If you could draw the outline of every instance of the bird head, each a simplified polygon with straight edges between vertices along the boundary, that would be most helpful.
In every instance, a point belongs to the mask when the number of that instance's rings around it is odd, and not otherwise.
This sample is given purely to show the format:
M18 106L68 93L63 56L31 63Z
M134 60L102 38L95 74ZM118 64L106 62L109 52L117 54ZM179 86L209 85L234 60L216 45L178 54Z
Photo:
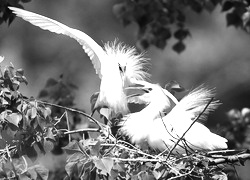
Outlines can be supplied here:
M147 72L149 64L149 59L145 58L143 54L138 53L134 47L131 47L119 42L116 40L113 42L109 42L105 44L104 49L108 57L112 57L113 58L117 61L120 72L123 79L124 84L124 88L132 84L130 81L131 79L142 80L149 78L149 73Z

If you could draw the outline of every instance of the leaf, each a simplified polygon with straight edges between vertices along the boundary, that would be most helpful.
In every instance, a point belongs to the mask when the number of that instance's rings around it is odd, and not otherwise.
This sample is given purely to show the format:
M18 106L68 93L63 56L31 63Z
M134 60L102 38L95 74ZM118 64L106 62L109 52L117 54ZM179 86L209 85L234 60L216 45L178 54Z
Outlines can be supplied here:
M228 180L228 179L227 175L223 172L222 171L218 171L214 173L212 177L213 180Z
M150 45L149 41L146 39L141 39L139 42L139 46L140 46L144 49L148 49Z
M67 162L77 162L82 161L80 162L85 162L86 158L86 156L80 152L77 152L73 154L68 156L67 159L66 163Z
M114 162L113 169L118 171L119 172L124 172L125 170L124 166L121 165L125 165L117 162Z
M90 98L91 110L92 111L93 111L98 97L99 96L99 92L95 92Z
M44 111L44 114L43 114L45 118L46 118L51 115L51 109L48 107L46 107Z
M95 167L101 171L100 173L104 175L108 175L107 174L111 175L111 170L112 168L114 163L112 159L108 158L103 158L101 159L97 158L93 158L93 161L95 165Z
M46 88L54 86L59 83L58 82L58 81L52 78L51 78L49 79L48 79L45 86Z
M68 176L72 177L72 176L77 169L77 162L68 162L65 167L66 173L67 171Z
M153 172L152 172L155 178L156 179L160 179L162 177L162 173L164 172L161 171L153 170Z
M30 177L29 179L37 179L37 174L33 167L33 166L29 168L28 168L27 172L24 174ZM26 178L25 175L24 178Z
M70 142L69 141L68 145L62 148L63 149L65 150L67 154L73 154L77 152L81 152L80 147L79 149L79 145L77 141L74 140Z
M45 136L45 137L53 141L55 141L55 139L52 129L53 129L52 127L48 128Z
M43 145L44 147L45 152L49 152L53 150L54 148L54 143L50 140L46 138L45 137Z
M17 91L19 88L20 82L16 80L15 79L12 83L12 87L14 91Z
M92 161L88 161L83 165L82 169L83 167L81 174L82 172L81 177L83 179L90 179L88 177L90 176L90 172L93 170L94 164Z
M217 6L215 5L214 4L211 0L207 0L209 1L206 1L204 8L209 12L211 13L215 8Z
M38 97L40 98L44 98L48 96L49 94L49 92L48 91L43 89L43 90L40 91Z
M30 0L20 0L24 3L26 3L32 1Z
M239 157L238 156L239 163L243 166L245 166L245 163L246 159Z
M97 141L92 141L90 142L94 144L89 144L91 147L91 153L90 151L91 155L95 156L93 155L98 156L100 152L100 147L101 143L98 139Z
M11 114L6 116L5 119L10 123L11 123L17 127L20 127L18 125L19 123L22 119L22 115L18 113L13 113Z
M2 63L4 59L4 56L0 56L0 63Z
M38 179L47 180L48 178L49 173L48 168L47 170L44 166L40 165L37 165L33 166L33 168L37 174L37 176L40 178Z
M76 172L81 173L82 169L82 166L84 166L84 162L85 163L87 159L86 159L85 155L79 152L75 153L67 157L67 161L66 161L67 163L65 167L65 169L67 173L71 178L72 174Z
M164 49L166 47L167 43L165 39L157 39L154 44L155 44L156 47L162 49Z
M111 175L111 169L113 168L114 164L114 160L108 157L105 157L101 159L103 163L106 168L109 175Z
M188 1L190 6L191 6L192 10L193 10L198 13L201 13L203 9L202 4L201 6L202 1L190 0Z
M227 22L227 26L232 26L239 27L242 23L241 17L234 11L232 12L227 14L226 17Z
M17 69L16 72L16 76L23 76L24 74L24 70L22 69Z
M222 6L222 12L230 10L232 7L233 9L233 5L234 5L232 1L228 0L230 1L227 0Z
M185 29L181 29L183 28L179 29L176 31L175 30L174 36L175 38L181 41L182 40L183 40L188 36L190 36L190 34L189 30Z
M25 148L23 150L25 153L33 162L37 159L38 155L38 154L33 146L25 146Z
M243 26L245 26L249 25L250 17L250 12L248 11L246 12L242 15Z
M32 107L31 110L31 117L32 119L36 118L37 114L37 109L34 107Z
M1 167L0 168L0 178L3 179L7 179L7 175L5 170ZM3 165L3 164L2 163L2 165Z
M184 51L185 50L185 46L183 42L181 41L178 42L172 47L174 51L177 51L175 52L180 53Z

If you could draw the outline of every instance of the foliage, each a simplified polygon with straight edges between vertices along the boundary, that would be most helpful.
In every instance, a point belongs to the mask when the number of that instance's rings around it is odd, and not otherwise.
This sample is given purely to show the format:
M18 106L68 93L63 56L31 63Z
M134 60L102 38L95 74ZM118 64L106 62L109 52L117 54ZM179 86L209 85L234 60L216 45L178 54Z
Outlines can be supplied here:
M12 6L22 8L24 7L20 4L23 3L27 3L31 1L32 0L1 0L0 3L0 25L4 22L8 22L9 25L12 21L13 21L15 17L12 13L10 9L8 9L8 6Z
M240 0L121 0L113 6L113 11L116 16L122 23L125 27L133 22L137 24L138 26L137 40L139 45L142 49L147 49L151 45L153 45L160 49L164 49L170 39L173 37L178 41L172 47L175 52L180 53L184 51L186 47L183 41L188 37L192 35L189 30L186 26L186 20L188 16L189 9L199 14L204 10L211 12L215 9L217 5L221 6L221 11L227 13L226 17L227 25L230 26L240 27L248 32L249 32L250 18L250 2L247 0L238 1Z
M227 111L227 116L228 118L226 123L224 124L223 125L221 133L221 135L227 138L229 142L228 143L229 148L234 149L232 148L237 148L237 149L241 148L245 148L249 147L250 143L250 109L248 108L243 108L241 111L237 109L231 109L228 113Z
M184 41L186 38L191 36L191 33L186 25L186 21L190 10L199 14L206 10L206 11L211 12L218 6L220 6L222 12L226 13L227 26L232 26L239 27L249 33L250 31L250 1L246 0L238 1L240 0L121 0L113 6L113 11L115 15L121 22L125 26L126 26L134 22L138 25L137 41L138 47L142 49L146 49L153 45L160 49L164 49L171 38L174 38L177 42L171 47L175 52L179 53L183 52L186 48ZM7 21L9 25L13 21L15 17L7 7L11 6L23 8L22 3L30 2L32 0L0 0L0 24Z
M60 174L49 176L49 170L35 160L40 157L49 153L57 146L63 149L67 154L65 170L66 179L167 179L227 179L227 174L223 172L226 166L220 164L239 162L243 164L246 159L250 159L250 153L248 150L244 151L236 151L232 150L209 152L187 152L187 155L172 155L171 151L166 153L159 153L148 148L146 144L140 149L119 138L119 137L111 133L110 127L96 120L84 112L67 106L74 106L74 96L72 92L75 86L62 82L62 76L59 80L49 79L39 96L43 101L23 96L19 89L20 85L27 82L22 69L17 69L11 64L0 71L0 98L1 102L0 113L0 179L49 179L49 177L61 177L65 173L61 170L55 170ZM82 115L94 124L88 123L80 128L76 126L76 117L82 121ZM183 88L178 86L174 81L166 86L175 91L179 91ZM87 136L81 136L86 133Z

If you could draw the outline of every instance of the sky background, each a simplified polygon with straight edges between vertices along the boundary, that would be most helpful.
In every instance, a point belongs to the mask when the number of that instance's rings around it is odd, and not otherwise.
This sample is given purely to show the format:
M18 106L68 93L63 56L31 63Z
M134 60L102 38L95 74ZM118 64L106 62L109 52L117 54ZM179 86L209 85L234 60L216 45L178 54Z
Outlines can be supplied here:
M187 10L187 27L190 29L192 36L185 40L187 47L183 53L178 54L171 49L171 46L176 40L171 40L163 51L152 46L147 52L147 56L151 59L151 65L152 82L163 85L171 80L175 80L187 89L191 89L203 84L216 89L217 97L224 104L214 113L211 123L225 120L225 114L229 109L234 108L250 107L250 35L240 29L226 26L225 14L221 13L221 9L217 8L213 13L204 12L200 14ZM29 83L28 86L23 86L21 90L26 96L32 96L36 97L44 86L48 78L52 77L56 79L63 73L64 79L77 85L79 89L76 93L76 107L84 109L90 114L90 109L89 98L94 92L98 91L100 82L88 57L84 52L79 44L74 40L64 36L45 31L26 22L20 18L16 18L10 26L3 24L0 27L0 55L5 57L4 64L13 63L16 68L23 68ZM90 36L100 45L108 41L112 41L116 38L123 42L132 46L136 45L136 33L138 29L137 24L132 24L124 28L112 12L112 6L119 1L111 0L80 0L54 0L52 1L33 1L24 5L25 9L31 11L44 15L84 32Z

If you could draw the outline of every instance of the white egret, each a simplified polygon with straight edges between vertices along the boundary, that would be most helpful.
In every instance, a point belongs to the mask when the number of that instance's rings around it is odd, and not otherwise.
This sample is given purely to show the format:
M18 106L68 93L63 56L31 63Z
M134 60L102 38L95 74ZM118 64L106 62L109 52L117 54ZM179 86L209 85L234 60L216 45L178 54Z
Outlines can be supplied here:
M120 43L116 41L110 43L106 43L103 48L96 43L93 39L83 32L76 29L71 28L61 23L49 18L21 9L13 7L9 7L16 15L36 26L41 28L58 34L62 34L70 37L76 40L82 46L84 50L88 55L92 62L96 72L101 79L100 92L95 105L94 110L98 107L106 106L112 109L116 113L120 112L124 114L128 113L127 100L125 93L124 88L132 84L138 80L144 80L148 78L149 74L146 70L148 63L148 59L141 54L137 53L134 47L129 47Z
M152 126L153 120L159 118L164 112L164 110L167 110L171 108L171 102L167 95L162 96L160 95L165 93L164 92L162 88L157 84L148 84L147 88L143 88L147 91L149 91L149 93L145 93L142 97L138 97L141 99L136 99L136 103L138 101L143 101L142 103L148 104L145 108L138 112L128 114L123 117L121 122L120 123L121 128L120 130L121 132L129 137L132 143L140 144L140 143L146 139L151 130Z
M170 101L160 86L155 86L148 94L150 100L149 105L139 112L126 115L121 123L121 132L129 137L133 143L139 144L144 141L147 141L150 147L162 151L166 150L170 151L171 148L174 147L177 142L187 130L187 132L183 138L175 148L173 152L184 153L187 151L196 150L206 150L225 149L227 148L226 139L211 132L207 127L200 123L196 122L189 128L193 121L204 109L213 96L213 91L203 87L199 87L195 89L174 106L171 106ZM215 110L219 104L218 101L212 101L204 112L200 117L200 120L205 120L209 112ZM170 109L170 112L166 114L162 113L165 109Z

